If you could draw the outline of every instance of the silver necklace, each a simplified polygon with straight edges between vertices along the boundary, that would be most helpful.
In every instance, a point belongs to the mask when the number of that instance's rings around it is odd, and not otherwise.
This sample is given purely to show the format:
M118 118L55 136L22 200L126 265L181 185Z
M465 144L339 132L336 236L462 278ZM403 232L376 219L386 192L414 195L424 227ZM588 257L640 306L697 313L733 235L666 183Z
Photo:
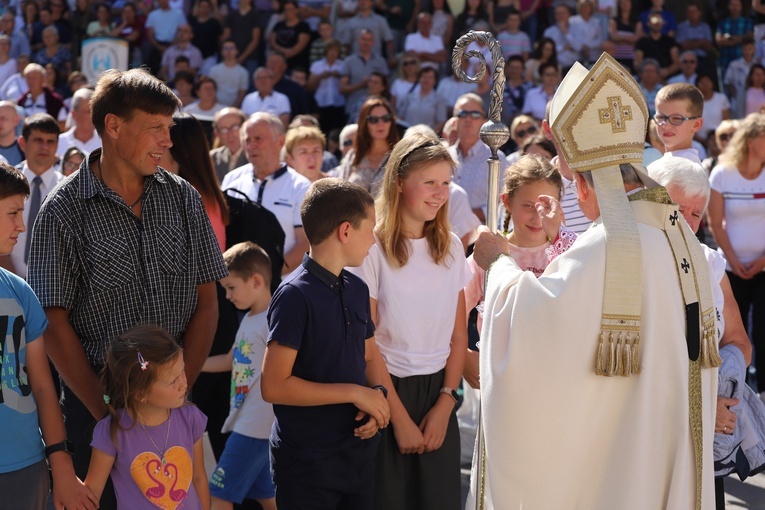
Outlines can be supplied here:
M166 438L165 440L164 449L160 450L160 449L149 434L142 423L140 421L139 423L144 432L149 439L152 444L160 455L161 459L161 466L165 467L167 463L165 456L167 452L167 446L169 438L170 429L171 409L168 413ZM156 474L161 468L157 468L154 472Z

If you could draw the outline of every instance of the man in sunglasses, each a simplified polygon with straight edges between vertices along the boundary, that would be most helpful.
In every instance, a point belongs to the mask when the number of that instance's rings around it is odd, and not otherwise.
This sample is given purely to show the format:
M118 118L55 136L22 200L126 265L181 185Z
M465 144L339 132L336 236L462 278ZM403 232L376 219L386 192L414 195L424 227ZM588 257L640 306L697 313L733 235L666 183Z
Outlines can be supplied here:
M667 84L681 83L696 84L698 61L696 54L692 51L689 50L682 53L680 59L680 73L668 79Z
M489 200L487 187L488 173L487 159L491 156L491 151L487 145L480 140L480 128L486 121L485 106L480 96L474 93L469 93L460 96L453 109L453 114L457 119L457 142L448 149L458 163L453 180L457 184L464 188L468 195L471 209L480 220L485 223L487 205ZM501 168L501 175L503 175L507 166L505 155L498 150ZM494 200L499 200L499 196L490 198Z

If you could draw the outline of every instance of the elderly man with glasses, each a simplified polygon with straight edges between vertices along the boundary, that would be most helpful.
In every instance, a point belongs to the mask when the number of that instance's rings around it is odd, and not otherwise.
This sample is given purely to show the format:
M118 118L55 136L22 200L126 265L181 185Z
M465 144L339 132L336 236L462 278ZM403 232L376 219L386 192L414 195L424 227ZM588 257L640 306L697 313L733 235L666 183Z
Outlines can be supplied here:
M469 93L461 96L455 104L453 114L457 119L457 142L448 149L458 164L454 174L453 182L464 188L468 195L470 206L475 215L484 223L486 218L486 211L488 200L499 200L499 196L495 197L488 197L487 181L488 177L488 167L486 163L491 154L489 147L481 141L479 136L481 126L487 121L485 105L479 95L473 93ZM498 155L500 159L502 176L507 166L504 154L500 151Z

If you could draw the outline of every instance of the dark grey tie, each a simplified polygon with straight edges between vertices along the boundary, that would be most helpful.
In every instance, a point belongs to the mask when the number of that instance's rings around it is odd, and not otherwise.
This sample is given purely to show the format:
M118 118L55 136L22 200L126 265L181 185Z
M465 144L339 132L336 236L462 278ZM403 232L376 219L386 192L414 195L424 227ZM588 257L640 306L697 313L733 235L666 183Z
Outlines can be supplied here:
M27 233L24 260L26 264L28 262L30 250L32 234L32 229L34 225L36 217L39 211L41 200L40 186L42 181L40 177L36 176L32 182L32 190L29 205L29 212L27 226Z

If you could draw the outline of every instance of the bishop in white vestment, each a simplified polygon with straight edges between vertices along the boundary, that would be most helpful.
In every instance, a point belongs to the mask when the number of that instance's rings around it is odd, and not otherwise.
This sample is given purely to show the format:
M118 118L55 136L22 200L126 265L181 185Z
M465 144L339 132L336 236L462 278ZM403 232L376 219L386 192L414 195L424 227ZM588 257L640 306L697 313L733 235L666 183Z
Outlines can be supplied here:
M604 54L590 73L580 69L553 101L550 121L565 158L576 172L583 212L598 219L569 250L555 259L540 278L519 269L509 256L494 257L503 250L498 237L484 232L476 245L476 261L489 265L480 356L483 441L474 460L471 506L478 491L478 508L537 510L675 510L714 509L712 446L714 430L718 358L708 270L697 241L664 190L623 163L640 164L648 108L637 84L614 60Z

